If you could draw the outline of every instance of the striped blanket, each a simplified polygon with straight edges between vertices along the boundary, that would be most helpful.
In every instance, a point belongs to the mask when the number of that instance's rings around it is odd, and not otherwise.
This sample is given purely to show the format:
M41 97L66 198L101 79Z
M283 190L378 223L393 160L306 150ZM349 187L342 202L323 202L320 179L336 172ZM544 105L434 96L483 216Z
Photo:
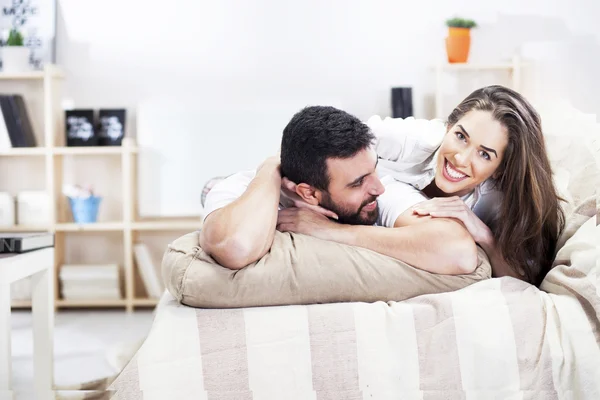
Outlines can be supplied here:
M600 228L592 217L564 245L557 257L561 264L552 269L540 289L512 278L488 279L456 292L422 296L401 302L349 303L233 309L195 309L178 304L168 293L163 296L149 337L110 388L114 399L421 399L600 399Z

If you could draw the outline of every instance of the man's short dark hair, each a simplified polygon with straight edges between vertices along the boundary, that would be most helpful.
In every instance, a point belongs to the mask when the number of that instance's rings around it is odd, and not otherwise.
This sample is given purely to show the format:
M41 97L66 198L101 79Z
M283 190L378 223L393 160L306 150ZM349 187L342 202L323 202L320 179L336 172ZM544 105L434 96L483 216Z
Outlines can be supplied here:
M344 111L328 106L309 106L295 114L284 130L281 145L281 174L296 183L306 183L320 190L328 190L330 179L327 169L326 160L330 158L347 159L368 148L373 144L375 137L367 126L356 117Z

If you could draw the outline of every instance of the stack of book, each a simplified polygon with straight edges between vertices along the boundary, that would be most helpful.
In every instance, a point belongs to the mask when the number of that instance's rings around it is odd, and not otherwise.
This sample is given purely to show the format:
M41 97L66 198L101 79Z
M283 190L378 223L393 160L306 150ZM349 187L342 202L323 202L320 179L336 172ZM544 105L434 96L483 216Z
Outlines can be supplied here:
M119 276L119 267L116 263L106 265L63 265L60 269L59 275L62 288L62 298L66 300L116 300L121 299L120 283Z
M22 95L0 95L0 151L6 151L12 148L25 147L34 147L37 145L35 136L31 122L29 118Z

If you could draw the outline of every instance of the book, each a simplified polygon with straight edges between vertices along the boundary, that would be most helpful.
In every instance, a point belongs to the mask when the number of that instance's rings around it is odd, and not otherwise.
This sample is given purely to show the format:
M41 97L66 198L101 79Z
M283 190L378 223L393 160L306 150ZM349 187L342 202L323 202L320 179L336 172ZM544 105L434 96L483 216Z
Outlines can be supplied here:
M11 96L13 103L14 101L13 108L14 108L21 127L21 131L25 139L26 147L33 147L37 146L37 144L31 121L28 114L24 99L20 94Z
M0 95L0 105L10 140L13 148L22 147L26 147L25 137L21 133L18 125L16 119L10 99L10 96L6 95Z
M0 233L0 253L22 253L26 252L54 246L54 234L47 232L34 232L30 233Z
M4 114L0 106L0 151L8 151L13 147L12 144L9 133Z
M152 260L149 250L145 244L138 243L134 245L134 254L137 265L148 295L150 298L160 298L164 289L157 270Z

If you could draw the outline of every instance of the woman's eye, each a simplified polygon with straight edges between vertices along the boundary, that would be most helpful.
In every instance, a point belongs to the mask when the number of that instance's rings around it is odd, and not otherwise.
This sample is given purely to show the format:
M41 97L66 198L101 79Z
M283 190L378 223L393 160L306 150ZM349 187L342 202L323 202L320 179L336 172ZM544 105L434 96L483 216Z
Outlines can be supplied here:
M488 153L484 151L480 151L481 156L485 159L488 160L490 160L491 159L489 154Z
M456 132L456 136L459 140L463 140L463 141L467 138L460 132Z

